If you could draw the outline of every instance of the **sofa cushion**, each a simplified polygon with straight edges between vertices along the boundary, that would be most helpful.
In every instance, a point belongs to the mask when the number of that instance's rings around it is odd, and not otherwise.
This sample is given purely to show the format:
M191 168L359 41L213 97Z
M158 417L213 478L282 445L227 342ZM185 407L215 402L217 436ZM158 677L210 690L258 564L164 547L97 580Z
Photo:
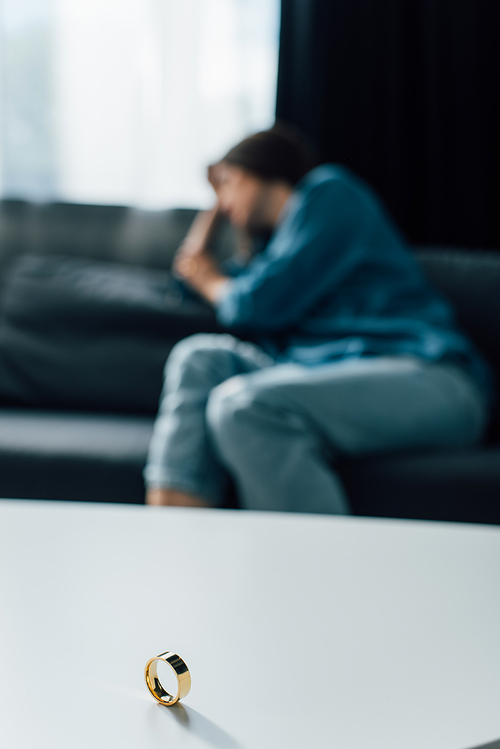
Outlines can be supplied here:
M374 516L489 523L500 524L500 445L481 447L380 455L344 461L339 467L341 475L356 514Z
M15 405L151 413L156 411L161 387L164 362L175 342L192 333L218 330L211 308L182 287L165 271L72 258L28 256L19 257L8 273L0 305L0 403Z
M153 417L91 413L67 413L22 409L0 409L0 496L15 498L141 503L144 498L142 472L154 423ZM500 523L500 447L383 455L344 461L338 468L351 500L354 513L360 515L490 523ZM227 497L227 504L237 506L235 498Z
M152 417L130 416L93 413L66 413L37 410L0 409L0 496L15 498L92 501L134 503L143 501L144 489L141 472L144 465L154 422Z

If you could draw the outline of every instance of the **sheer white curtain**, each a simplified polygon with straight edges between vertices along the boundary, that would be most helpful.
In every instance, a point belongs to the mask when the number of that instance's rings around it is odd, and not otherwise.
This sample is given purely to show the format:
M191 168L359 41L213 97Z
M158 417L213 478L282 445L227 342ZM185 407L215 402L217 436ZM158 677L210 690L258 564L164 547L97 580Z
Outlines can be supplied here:
M155 208L173 206L206 206L212 199L205 180L205 166L246 134L271 125L274 119L279 23L279 0L2 0L9 5L44 8L35 24L44 40L45 55L39 64L49 68L45 99L30 125L34 137L41 135L41 121L45 122L45 158L52 162L46 172L46 196L77 202L126 204ZM11 119L30 119L22 103L12 109L12 66L23 64L18 60L4 60L0 81L7 134L2 140L4 154L14 134ZM29 175L24 164L24 177L16 188L15 163L10 160L4 182L3 193L29 192ZM4 21L3 39L8 51L16 32ZM43 195L43 182L39 169L33 192Z

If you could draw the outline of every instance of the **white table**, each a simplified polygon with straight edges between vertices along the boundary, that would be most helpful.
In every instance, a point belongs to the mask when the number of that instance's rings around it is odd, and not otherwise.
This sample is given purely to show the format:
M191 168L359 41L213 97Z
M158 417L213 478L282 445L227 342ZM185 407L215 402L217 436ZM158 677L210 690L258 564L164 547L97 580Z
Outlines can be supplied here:
M500 529L493 527L333 517L14 501L0 501L0 747L7 749L132 749L204 748L464 749L500 739ZM193 689L180 706L168 708L156 704L145 687L142 668L150 657L168 649L178 652L190 665Z

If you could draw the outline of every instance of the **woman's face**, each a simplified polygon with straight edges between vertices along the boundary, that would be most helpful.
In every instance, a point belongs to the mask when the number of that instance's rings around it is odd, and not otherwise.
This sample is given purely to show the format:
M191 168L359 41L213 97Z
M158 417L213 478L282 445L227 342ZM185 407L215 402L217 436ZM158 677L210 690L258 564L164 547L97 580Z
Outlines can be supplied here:
M216 192L221 209L227 216L231 223L237 227L251 232L266 228L266 206L269 187L268 183L239 167L221 163L210 169L209 178Z

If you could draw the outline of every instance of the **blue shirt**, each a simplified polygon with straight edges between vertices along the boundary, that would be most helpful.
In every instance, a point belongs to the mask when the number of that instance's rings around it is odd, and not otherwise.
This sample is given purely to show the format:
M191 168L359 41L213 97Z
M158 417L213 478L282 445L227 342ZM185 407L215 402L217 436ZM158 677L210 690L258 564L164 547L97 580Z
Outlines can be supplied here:
M293 362L316 365L349 357L388 355L411 355L432 361L447 360L463 365L484 389L491 389L488 368L469 340L458 330L449 304L429 286L416 260L373 191L347 169L337 165L325 164L309 172L298 184L284 207L274 231L265 249L225 285L216 306L217 318L223 326L251 337L278 362Z

